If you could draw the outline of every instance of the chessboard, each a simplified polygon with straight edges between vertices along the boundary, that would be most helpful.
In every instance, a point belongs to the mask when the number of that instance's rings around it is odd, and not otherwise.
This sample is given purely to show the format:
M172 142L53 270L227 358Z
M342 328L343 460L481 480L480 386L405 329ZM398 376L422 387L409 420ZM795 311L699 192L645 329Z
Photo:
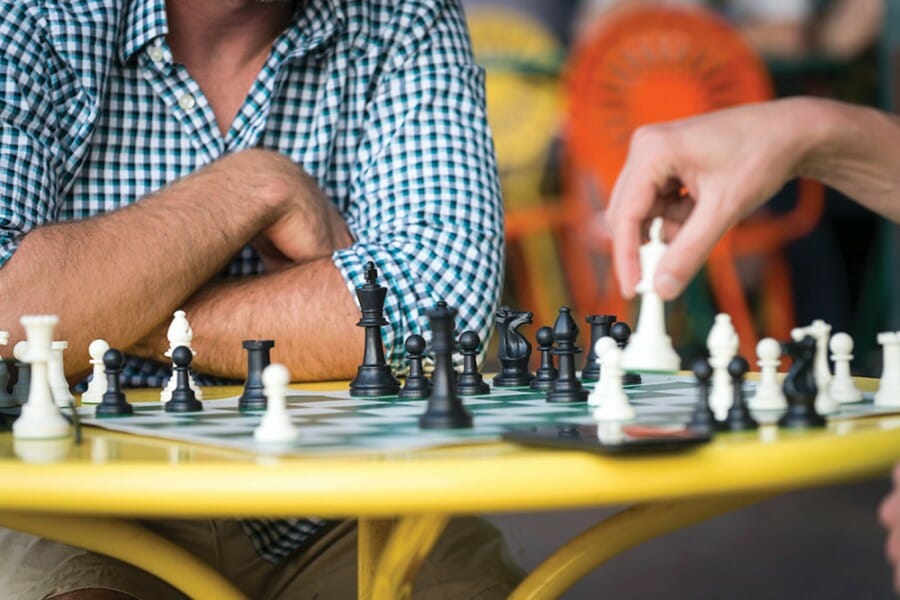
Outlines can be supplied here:
M472 429L424 430L419 428L418 418L425 410L425 400L404 400L394 397L352 398L347 391L321 392L290 390L287 399L288 411L300 434L298 440L290 444L263 444L254 440L253 433L263 414L239 412L237 397L203 401L203 412L183 413L166 413L161 402L134 403L134 416L95 418L93 405L78 408L83 424L120 432L266 454L294 455L343 454L373 452L384 454L434 447L497 441L504 432L512 428L538 424L585 425L594 423L592 408L584 403L547 403L545 393L522 388L495 388L487 395L466 397L463 402L475 419ZM637 414L636 423L657 426L682 426L688 421L696 399L695 379L690 376L647 375L640 385L626 386L625 390ZM897 408L876 407L871 394L866 393L862 402L842 405L840 413L828 416L830 422L898 412ZM762 423L773 423L779 415L755 411L754 416ZM752 398L756 384L749 380L745 385L746 398Z

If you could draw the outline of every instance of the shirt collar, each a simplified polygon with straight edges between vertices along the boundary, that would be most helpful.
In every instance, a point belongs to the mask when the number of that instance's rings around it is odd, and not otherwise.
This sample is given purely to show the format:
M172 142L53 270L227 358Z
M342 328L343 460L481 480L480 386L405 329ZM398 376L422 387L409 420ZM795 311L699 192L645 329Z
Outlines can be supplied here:
M119 59L123 64L129 61L133 55L154 39L164 36L168 33L167 17L165 7L165 0L131 0L128 6L123 27L121 31L118 46Z

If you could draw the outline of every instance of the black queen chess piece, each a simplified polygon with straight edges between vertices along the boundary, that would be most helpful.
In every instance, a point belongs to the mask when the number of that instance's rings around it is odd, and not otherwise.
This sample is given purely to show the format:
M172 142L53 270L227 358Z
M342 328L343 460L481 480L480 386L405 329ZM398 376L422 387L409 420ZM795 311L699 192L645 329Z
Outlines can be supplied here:
M133 406L127 402L125 395L121 390L119 376L125 360L122 352L117 349L111 348L104 353L103 360L107 381L107 390L102 396L101 401L97 406L95 410L96 417L100 418L122 416L128 416L133 414Z
M499 338L498 357L501 367L500 373L492 379L494 387L520 387L529 385L534 376L529 370L528 366L532 348L530 342L517 330L523 325L532 323L533 313L526 311L515 311L505 306L501 306L496 313L496 324Z
M383 313L387 288L377 284L377 271L372 261L365 264L365 284L356 288L356 292L361 309L362 317L356 326L365 327L365 342L363 362L358 368L357 375L350 384L350 395L354 397L397 396L401 385L386 362L380 328L389 324Z
M432 333L432 351L434 359L434 369L431 382L432 386L426 407L426 412L419 417L419 426L423 429L444 429L471 428L474 420L465 407L461 398L457 392L457 376L452 362L453 346L453 333L455 322L456 310L445 306L438 306L427 312Z
M248 364L247 378L242 393L239 399L238 405L240 412L265 410L267 405L267 399L264 393L264 388L262 380L262 372L270 363L270 351L276 343L272 340L243 340L242 345L247 352Z

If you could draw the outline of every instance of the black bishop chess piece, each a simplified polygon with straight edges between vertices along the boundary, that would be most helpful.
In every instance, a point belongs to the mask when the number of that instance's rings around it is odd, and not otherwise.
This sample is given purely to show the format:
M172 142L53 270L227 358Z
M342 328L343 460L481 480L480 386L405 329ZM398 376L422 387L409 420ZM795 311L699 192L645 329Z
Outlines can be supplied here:
M261 411L266 409L267 403L262 380L262 372L270 363L270 351L275 345L274 340L246 340L241 343L243 347L247 352L248 366L247 377L238 404L240 412L249 411Z
M125 360L122 352L116 349L108 349L103 356L103 360L107 381L107 390L102 396L101 401L97 406L95 410L96 417L111 417L132 415L134 411L132 405L127 402L125 395L121 390L119 377Z
M490 386L484 382L482 374L478 371L477 360L478 351L481 344L480 337L477 332L469 330L462 333L459 339L460 352L463 358L463 369L458 378L457 385L457 392L462 396L486 395L490 393Z
M426 399L430 392L430 383L424 372L423 364L426 347L426 341L420 334L410 334L405 343L408 365L408 373L403 387L398 394L401 399Z
M611 326L610 331L610 335L616 342L620 350L624 351L630 338L632 332L630 327L626 322L618 321ZM639 373L627 372L623 374L622 385L638 385L642 383L642 379Z
M164 408L166 412L182 413L202 411L202 404L196 397L194 390L190 387L189 374L189 369L193 356L191 349L186 346L178 346L172 352L172 360L174 364L172 376L176 378L176 385L172 392L170 400L165 403Z
M599 363L595 348L597 341L603 337L610 336L610 328L616 321L616 315L591 315L585 318L590 327L590 343L584 366L582 370L581 377L584 382L593 382L599 380L601 367Z
M711 379L713 372L708 360L704 358L698 358L691 367L697 383L697 398L688 427L701 433L710 434L718 427L714 414L709 405L709 398Z
M390 367L386 362L381 335L381 327L389 324L385 318L383 312L387 288L377 284L377 272L373 262L368 262L365 267L365 284L356 288L356 293L361 307L362 317L356 326L365 327L365 342L363 362L358 368L357 375L350 384L350 395L356 397L396 396L400 389L400 383L393 374Z
M814 363L816 351L816 340L811 336L806 336L800 340L787 342L783 345L785 352L792 357L792 365L783 383L783 391L788 404L787 411L778 421L779 427L795 429L822 427L826 426L826 419L818 413L815 407L815 401L818 389L816 384L814 370Z
M498 358L501 364L501 372L492 380L495 387L521 387L529 385L534 376L529 370L529 364L532 348L530 343L518 330L521 326L532 323L533 313L525 311L515 311L503 305L496 313L496 323L499 337Z
M549 390L558 376L558 371L554 365L552 356L553 346L555 340L553 329L548 326L542 326L536 333L536 339L540 353L540 365L530 385L531 390L545 391Z
M575 362L575 355L582 351L575 343L578 333L578 327L571 315L569 307L561 307L554 328L554 334L556 341L556 346L552 352L558 359L558 376L547 393L547 402L563 403L586 402L588 393L576 375Z
M445 306L439 306L427 312L432 333L432 351L434 359L434 370L432 374L432 387L426 407L426 412L419 417L419 424L421 429L445 429L468 428L473 427L473 418L465 407L456 389L457 378L452 361L453 345L453 333L455 322L456 310Z
M732 380L733 399L732 404L722 425L723 429L729 431L741 431L758 429L758 423L751 415L746 401L744 389L744 378L749 369L749 363L742 355L736 355L729 363L727 368Z

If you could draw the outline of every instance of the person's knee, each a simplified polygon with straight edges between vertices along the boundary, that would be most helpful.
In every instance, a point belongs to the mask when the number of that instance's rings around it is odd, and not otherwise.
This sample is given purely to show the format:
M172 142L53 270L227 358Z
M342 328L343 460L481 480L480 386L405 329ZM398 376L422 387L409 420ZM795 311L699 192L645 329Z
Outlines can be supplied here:
M88 588L90 589L77 590L53 596L48 600L139 600L128 594L112 590L99 588Z

